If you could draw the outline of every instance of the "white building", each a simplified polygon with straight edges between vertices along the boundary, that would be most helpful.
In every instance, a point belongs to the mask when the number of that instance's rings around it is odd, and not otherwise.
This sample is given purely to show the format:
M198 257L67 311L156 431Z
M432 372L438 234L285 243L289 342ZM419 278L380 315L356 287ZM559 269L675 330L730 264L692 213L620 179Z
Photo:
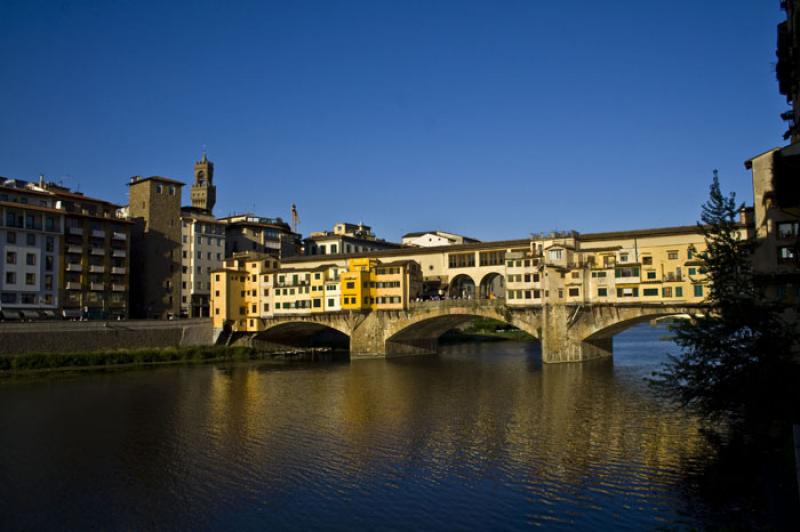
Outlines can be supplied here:
M407 233L402 238L402 243L404 246L423 247L432 247L454 245L458 245L468 243L475 243L480 242L479 240L449 232L434 230L436 231L427 231Z
M181 211L182 233L181 313L185 317L209 317L209 300L211 284L210 276L212 271L221 267L225 256L225 224L202 210L185 206Z

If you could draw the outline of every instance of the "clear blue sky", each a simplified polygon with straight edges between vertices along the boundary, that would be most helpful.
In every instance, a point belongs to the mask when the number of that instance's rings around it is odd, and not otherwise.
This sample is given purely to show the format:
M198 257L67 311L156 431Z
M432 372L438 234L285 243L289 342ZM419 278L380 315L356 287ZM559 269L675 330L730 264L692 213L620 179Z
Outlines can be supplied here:
M345 221L370 223L381 237L396 239L406 231L442 228L484 239L516 238L551 229L610 230L695 223L714 168L719 168L723 187L752 203L750 178L742 163L746 158L782 143L784 100L778 93L774 74L776 27L781 18L778 0L568 1L380 1L194 1L185 3L141 0L74 1L0 0L0 175L33 180L41 173L89 194L124 203L129 175L161 175L189 181L203 144L216 165L217 215L253 210L262 215L288 218L291 202L297 203L304 233Z

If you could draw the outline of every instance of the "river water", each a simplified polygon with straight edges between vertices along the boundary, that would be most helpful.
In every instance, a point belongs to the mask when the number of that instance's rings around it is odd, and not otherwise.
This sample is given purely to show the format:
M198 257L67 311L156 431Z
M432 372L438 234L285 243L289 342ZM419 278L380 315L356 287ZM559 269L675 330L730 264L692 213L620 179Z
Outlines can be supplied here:
M615 337L615 359L582 364L542 365L538 344L512 342L450 345L438 356L391 360L177 367L121 372L63 375L0 383L0 529L190 529L263 530L286 529L520 529L541 525L551 528L680 528L703 525L703 514L683 479L701 466L707 454L695 420L657 399L643 380L676 346L662 340L667 331L644 324Z

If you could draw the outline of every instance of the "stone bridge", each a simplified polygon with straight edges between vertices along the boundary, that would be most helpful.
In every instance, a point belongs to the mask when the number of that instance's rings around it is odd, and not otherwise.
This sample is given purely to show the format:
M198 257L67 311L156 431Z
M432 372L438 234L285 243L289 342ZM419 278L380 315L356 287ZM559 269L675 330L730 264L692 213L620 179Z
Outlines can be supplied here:
M542 358L545 363L581 361L613 355L613 335L635 324L661 317L698 314L704 311L701 305L669 305L653 303L582 305L552 304L514 308L506 305L503 300L446 300L413 303L408 310L360 312L345 312L279 316L262 320L263 330L257 333L251 333L237 340L265 346L288 346L311 345L303 342L312 339L348 348L352 357L386 357L436 353L439 337L448 330L477 318L491 318L513 325L538 339L542 345Z

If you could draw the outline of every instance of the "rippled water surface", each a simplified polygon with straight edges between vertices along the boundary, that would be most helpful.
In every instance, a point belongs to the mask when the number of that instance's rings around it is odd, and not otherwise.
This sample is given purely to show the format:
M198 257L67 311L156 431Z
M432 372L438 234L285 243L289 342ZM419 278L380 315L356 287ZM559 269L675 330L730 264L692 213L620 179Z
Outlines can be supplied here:
M57 377L0 384L0 529L309 529L519 529L539 525L555 528L679 528L699 525L680 480L703 460L702 440L694 420L657 400L643 380L675 345L658 340L666 331L643 325L616 337L614 361L542 366L537 344L499 343L449 345L437 357L284 365L261 363L231 367L203 366Z

